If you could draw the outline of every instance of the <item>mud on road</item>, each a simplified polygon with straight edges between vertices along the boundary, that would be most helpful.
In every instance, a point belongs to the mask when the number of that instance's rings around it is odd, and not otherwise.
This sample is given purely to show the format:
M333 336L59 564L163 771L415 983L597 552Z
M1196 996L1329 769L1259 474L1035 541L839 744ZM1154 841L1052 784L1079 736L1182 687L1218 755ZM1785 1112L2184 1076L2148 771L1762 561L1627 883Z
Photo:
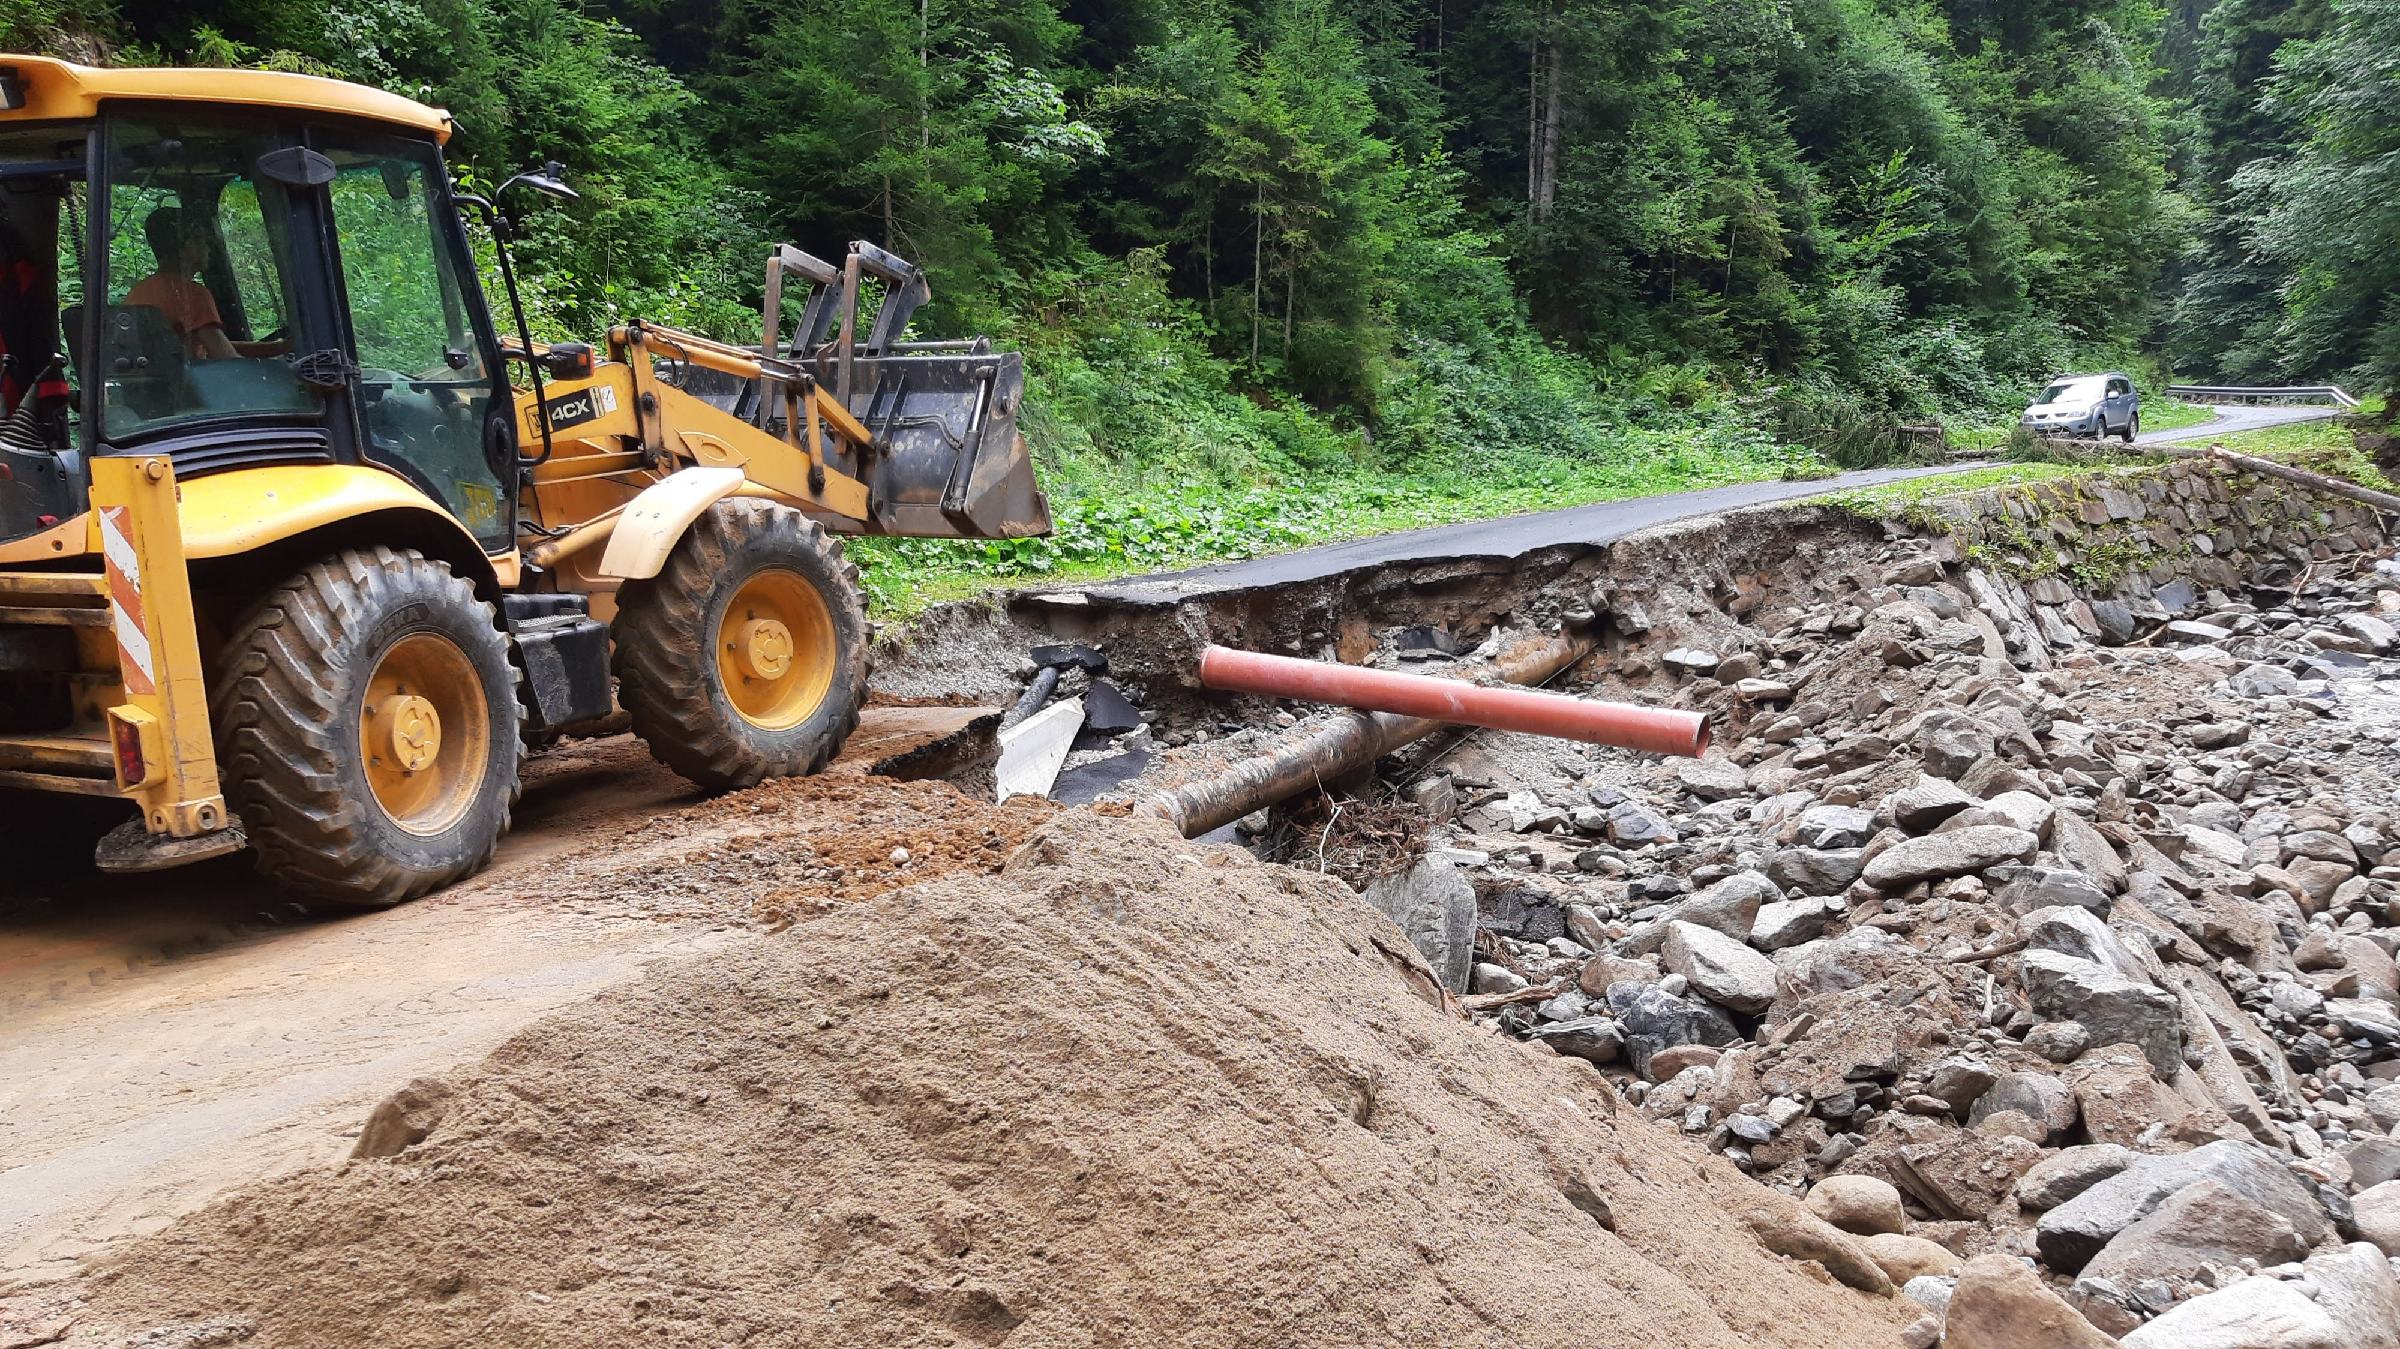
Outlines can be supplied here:
M326 919L263 886L237 858L155 877L102 877L88 868L89 845L114 819L45 798L19 802L21 852L0 891L0 1286L69 1273L79 1258L117 1239L156 1230L231 1185L340 1159L375 1101L409 1077L477 1057L536 1017L626 979L660 956L722 953L825 897L987 861L983 838L968 836L953 854L917 848L906 864L890 858L908 839L938 834L941 813L964 802L942 784L880 782L862 791L863 767L963 725L977 709L871 709L843 764L827 777L711 800L654 762L629 734L564 744L531 761L514 828L493 867L474 881L391 911ZM804 814L813 847L752 856L758 821ZM681 884L645 884L644 875L673 870Z

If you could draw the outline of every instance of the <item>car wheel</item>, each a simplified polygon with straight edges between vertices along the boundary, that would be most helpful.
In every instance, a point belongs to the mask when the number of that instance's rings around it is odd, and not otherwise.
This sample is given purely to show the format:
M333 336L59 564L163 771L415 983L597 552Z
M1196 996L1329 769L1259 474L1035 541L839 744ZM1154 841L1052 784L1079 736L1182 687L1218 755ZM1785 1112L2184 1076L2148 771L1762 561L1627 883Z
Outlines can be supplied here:
M2133 444L2137 438L2140 430L2140 421L2138 412L2131 416L2121 434L2125 444Z

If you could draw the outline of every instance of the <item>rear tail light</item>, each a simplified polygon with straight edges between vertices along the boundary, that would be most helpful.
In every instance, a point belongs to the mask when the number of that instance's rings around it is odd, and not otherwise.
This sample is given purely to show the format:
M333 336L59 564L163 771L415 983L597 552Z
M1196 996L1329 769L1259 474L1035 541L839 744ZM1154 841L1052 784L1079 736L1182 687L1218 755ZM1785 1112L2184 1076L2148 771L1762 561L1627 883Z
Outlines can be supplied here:
M127 705L111 708L107 713L116 777L120 789L129 791L155 784L164 774L158 721L152 714L138 707Z

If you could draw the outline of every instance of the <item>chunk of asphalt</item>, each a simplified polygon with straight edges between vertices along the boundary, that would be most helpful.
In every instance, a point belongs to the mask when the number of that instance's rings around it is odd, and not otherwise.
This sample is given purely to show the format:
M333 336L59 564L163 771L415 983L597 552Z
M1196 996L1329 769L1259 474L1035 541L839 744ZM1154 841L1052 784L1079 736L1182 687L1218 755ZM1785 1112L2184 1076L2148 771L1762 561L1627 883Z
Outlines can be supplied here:
M1085 729L1107 736L1123 735L1137 729L1142 725L1140 713L1113 683L1103 679L1094 679L1085 692Z
M1108 664L1106 655L1091 646L1074 643L1036 645L1031 649L1030 657L1037 666L1052 668L1079 668L1096 675L1107 672Z

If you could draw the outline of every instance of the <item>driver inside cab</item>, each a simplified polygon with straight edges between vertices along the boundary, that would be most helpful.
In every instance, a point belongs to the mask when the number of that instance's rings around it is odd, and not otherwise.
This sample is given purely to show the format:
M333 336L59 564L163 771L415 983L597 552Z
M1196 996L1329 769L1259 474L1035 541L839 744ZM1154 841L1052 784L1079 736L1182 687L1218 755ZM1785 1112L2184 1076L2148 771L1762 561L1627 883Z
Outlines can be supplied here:
M192 360L204 360L270 356L286 352L289 344L278 340L234 342L227 336L215 298L196 276L210 256L213 242L206 221L187 220L185 211L176 207L161 207L145 219L145 234L158 263L157 271L135 283L123 298L127 306L148 306L162 313Z

